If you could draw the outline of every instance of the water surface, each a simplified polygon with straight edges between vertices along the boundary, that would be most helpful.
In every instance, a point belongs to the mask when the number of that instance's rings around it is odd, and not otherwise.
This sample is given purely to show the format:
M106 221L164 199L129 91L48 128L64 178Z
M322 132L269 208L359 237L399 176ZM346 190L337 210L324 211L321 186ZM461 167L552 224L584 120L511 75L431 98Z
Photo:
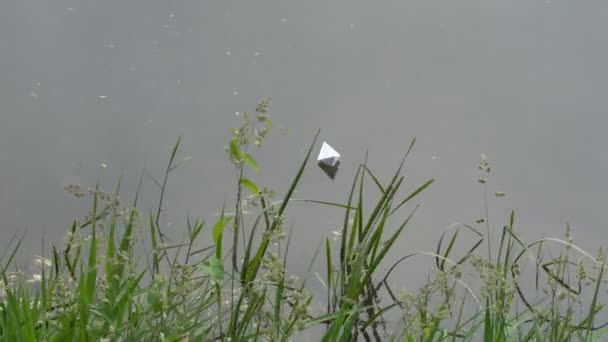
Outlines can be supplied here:
M518 213L518 229L530 238L560 235L570 221L578 243L589 249L598 248L608 237L604 217L608 170L606 96L608 78L606 38L608 3L558 0L470 1L299 1L123 1L13 0L0 3L0 104L0 215L2 219L0 241L6 241L16 231L27 231L24 254L39 253L42 240L59 244L74 217L87 212L88 204L66 195L62 187L74 183L111 190L121 174L125 175L125 195L134 189L142 167L160 179L172 145L179 135L184 136L183 155L193 159L175 173L168 186L166 226L179 238L185 214L209 218L234 197L234 178L223 148L239 118L234 113L253 109L258 98L271 97L274 124L287 128L290 133L274 135L258 158L264 175L251 177L284 192L316 130L344 156L339 174L332 182L313 164L307 171L296 197L344 201L357 164L369 149L369 166L387 180L414 135L419 141L407 168L409 190L432 177L438 180L419 200L424 205L401 243L400 251L431 249L444 228L452 222L472 222L482 214L482 200L476 167L480 154L485 153L494 165L491 188L509 195L492 205L492 223L506 222L509 208ZM293 209L294 260L309 259L316 245L342 222L340 211L299 204ZM155 205L158 193L149 179L143 184L144 209ZM298 271L308 266L295 262Z

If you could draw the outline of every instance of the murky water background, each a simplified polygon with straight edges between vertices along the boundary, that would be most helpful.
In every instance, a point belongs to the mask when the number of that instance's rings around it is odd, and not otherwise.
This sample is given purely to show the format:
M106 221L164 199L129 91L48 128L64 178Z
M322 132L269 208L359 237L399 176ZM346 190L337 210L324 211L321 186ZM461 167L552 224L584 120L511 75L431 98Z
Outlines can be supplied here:
M224 201L233 201L234 178L223 148L239 119L234 113L253 109L258 98L272 97L272 117L278 129L258 158L264 175L251 177L284 193L318 127L323 129L321 137L343 154L339 176L332 182L312 163L296 196L344 202L356 167L368 148L370 167L387 180L414 135L419 140L407 168L409 190L432 177L438 180L418 201L424 204L410 230L406 232L398 252L433 249L443 229L452 222L473 222L482 213L482 199L476 167L480 154L486 153L493 165L491 189L508 192L506 198L492 202L492 223L506 222L510 207L516 210L520 229L527 238L561 235L570 221L578 244L593 251L608 239L605 219L608 165L607 106L608 73L606 44L608 3L558 0L478 1L282 1L93 1L25 0L0 3L0 242L6 242L15 231L27 231L23 255L39 254L42 244L60 243L74 216L86 213L89 204L65 194L63 186L74 183L92 187L98 181L109 192L123 173L125 194L133 190L143 167L159 179L168 160L170 147L181 134L184 138L183 155L193 158L170 179L166 203L170 213L164 224L179 238L186 214L212 219ZM341 211L300 203L293 206L293 261L296 272L302 272L318 243L342 222ZM148 178L143 187L144 209L154 206L159 193ZM288 134L279 134L280 126L288 129Z

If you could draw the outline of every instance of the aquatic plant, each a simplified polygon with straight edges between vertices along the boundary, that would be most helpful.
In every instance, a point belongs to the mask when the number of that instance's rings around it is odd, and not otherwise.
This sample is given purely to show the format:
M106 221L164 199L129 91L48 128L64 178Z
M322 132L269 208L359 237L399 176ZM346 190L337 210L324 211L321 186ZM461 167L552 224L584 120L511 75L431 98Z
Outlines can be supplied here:
M491 166L486 156L481 156L479 181L485 198L482 217L469 224L454 224L440 235L434 252L412 251L393 261L387 257L406 230L418 207L411 202L433 183L431 179L405 193L404 165L416 142L412 140L392 177L384 182L372 170L365 157L357 169L343 204L316 199L293 199L293 195L317 145L318 131L281 198L277 199L277 192L256 183L249 174L261 170L254 156L272 130L268 100L262 100L252 115L241 113L241 124L233 131L226 150L235 171L235 202L224 206L212 226L201 219L186 219L186 241L172 242L161 227L167 180L178 166L181 138L174 145L162 181L154 181L159 190L158 206L145 213L138 206L144 172L130 204L120 200L121 179L113 192L107 193L97 186L84 190L78 184L65 187L70 194L91 201L91 212L72 223L63 247L53 246L47 257L36 256L31 270L19 270L13 263L24 237L13 236L0 258L0 341L251 341L290 341L306 332L323 341L377 340L434 341L506 340L541 341L597 340L605 336L607 323L600 322L605 279L605 256L602 250L593 256L574 244L568 228L565 239L545 238L527 244L517 233L515 212L508 214L505 225L495 230L488 215ZM298 200L342 210L342 227L329 234L315 254L310 256L309 272L296 278L287 266L291 234L285 227L287 207ZM416 262L425 258L433 261L434 269L422 275L427 283L419 289L395 289L390 276L406 262ZM315 273L326 296L313 297L312 273L316 258L323 258L324 273ZM152 247L141 258L141 243ZM312 309L314 303L322 305L323 311ZM494 190L495 199L507 194ZM465 248L455 247L464 239Z

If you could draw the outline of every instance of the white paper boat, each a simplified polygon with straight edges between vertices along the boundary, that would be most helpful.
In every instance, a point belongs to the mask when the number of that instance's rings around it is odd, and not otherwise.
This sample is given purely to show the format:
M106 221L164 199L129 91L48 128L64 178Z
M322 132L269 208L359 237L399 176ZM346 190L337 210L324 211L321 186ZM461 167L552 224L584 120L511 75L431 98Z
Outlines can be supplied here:
M341 155L328 144L325 142L323 142L318 158L319 162L331 167L335 167L338 162L341 156Z

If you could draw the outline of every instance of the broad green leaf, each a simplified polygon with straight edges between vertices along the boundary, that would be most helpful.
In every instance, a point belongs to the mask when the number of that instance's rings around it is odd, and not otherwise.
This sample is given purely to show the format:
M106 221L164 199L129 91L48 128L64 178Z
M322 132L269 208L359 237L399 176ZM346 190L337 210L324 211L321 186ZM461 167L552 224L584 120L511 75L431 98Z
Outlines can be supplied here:
M222 213L220 217L213 227L212 233L213 239L216 245L216 256L221 259L222 253L222 240L223 232L227 224L232 218L224 216L224 213L222 209Z
M230 155L235 159L240 161L241 159L241 155L240 150L239 143L238 139L235 138L230 141L229 149L230 151Z
M260 191L256 184L246 178L241 178L240 181L240 183L244 186L253 194L258 194Z
M213 228L213 239L216 244L220 244L223 231L226 225L230 220L230 218L228 217L224 217L222 216L215 224Z
M249 153L245 152L244 155L244 159L247 164L256 172L259 172L259 168L256 161Z
M202 270L208 274L214 282L218 284L222 282L224 277L224 267L222 261L216 257L212 257L209 261L205 263L201 266Z

